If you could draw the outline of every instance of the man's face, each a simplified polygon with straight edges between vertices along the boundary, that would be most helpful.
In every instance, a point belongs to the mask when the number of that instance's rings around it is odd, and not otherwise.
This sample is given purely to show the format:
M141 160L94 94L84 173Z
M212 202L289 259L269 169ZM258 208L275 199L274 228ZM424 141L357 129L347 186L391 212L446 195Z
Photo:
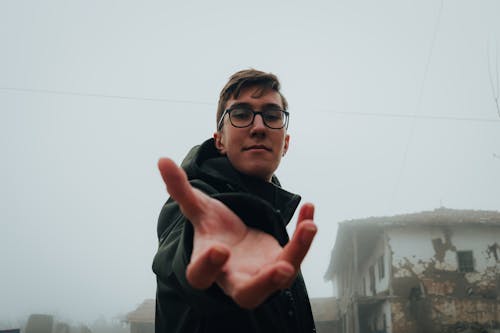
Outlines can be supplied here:
M288 149L289 141L289 136L286 132L286 128L277 129L273 129L266 127L260 114L255 116L253 124L244 128L238 128L233 126L229 119L229 115L225 115L223 121L223 125L220 131L214 133L216 147L221 153L226 155L231 163L239 172L269 181L279 165L281 158ZM259 88L254 86L250 86L242 89L238 98L230 98L226 105L226 109L241 104L248 106L259 113L263 108L273 106L283 108L281 97L278 92L270 89L262 93L260 97L252 97Z

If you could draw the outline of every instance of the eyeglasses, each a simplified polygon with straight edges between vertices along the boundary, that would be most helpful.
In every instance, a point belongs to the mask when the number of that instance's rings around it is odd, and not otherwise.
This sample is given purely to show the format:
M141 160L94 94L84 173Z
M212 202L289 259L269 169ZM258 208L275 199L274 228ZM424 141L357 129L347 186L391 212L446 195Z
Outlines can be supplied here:
M222 127L224 118L227 113L232 126L239 128L244 128L252 125L257 114L261 115L264 125L269 128L274 129L280 129L284 127L287 129L289 117L289 112L276 108L270 108L264 109L259 112L257 112L246 106L237 106L225 110L221 116L217 128L219 131Z

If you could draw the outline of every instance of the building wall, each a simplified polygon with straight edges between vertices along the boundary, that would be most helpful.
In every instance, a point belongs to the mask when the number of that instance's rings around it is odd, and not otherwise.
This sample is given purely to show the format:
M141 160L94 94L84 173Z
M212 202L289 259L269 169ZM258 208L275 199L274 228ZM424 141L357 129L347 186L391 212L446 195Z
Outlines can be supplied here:
M332 297L337 298L339 298L338 286L339 284L338 279L339 279L337 274L333 276L331 280L332 290Z
M418 294L420 288L421 293L433 295L453 295L457 297L478 296L495 299L498 295L498 291L500 268L500 227L483 227L458 226L453 228L445 227L415 227L393 228L387 231L389 248L392 253L392 294L396 296L409 297L412 292ZM474 271L468 273L458 272L457 251L472 250L474 262Z
M377 242L375 247L364 262L360 262L357 276L354 276L354 268L351 261L347 262L347 267L339 274L335 275L332 280L333 288L333 296L339 298L348 297L355 293L362 296L371 296L379 294L388 293L389 287L390 276L391 254L385 237L380 237ZM370 267L373 267L375 278L375 293L370 291ZM380 271L378 261L383 256L383 277L380 279Z
M466 325L474 323L485 328L491 328L500 325L500 299L499 295L500 277L500 228L480 226L426 227L415 227L393 228L387 230L389 248L392 253L391 305L393 333L403 332L414 333L424 332L428 333L442 332L458 323ZM473 251L474 272L460 272L458 268L457 251Z
M344 309L344 312L351 298L357 290L357 286L353 285L352 281L356 281L356 279L352 261L348 261L346 265L345 269L335 276L334 280L336 284L336 289L338 293L339 305L340 309Z
M154 323L150 322L131 322L130 325L130 333L153 333L155 332L155 328Z
M376 328L381 332L384 325L384 317L385 319L385 332L391 332L391 308L388 302L373 307L374 312L370 310L366 317L364 312L359 310L358 297L378 295L385 295L389 293L390 270L391 259L388 244L382 232L380 237L377 239L375 247L370 249L370 253L358 253L358 257L364 257L363 261L358 263L358 269L354 269L354 251L352 247L343 249L350 259L345 261L344 269L333 277L332 282L335 286L334 289L338 292L334 294L339 300L339 329L344 329L346 333L365 332L366 328L370 327L371 331ZM375 289L374 293L370 291L369 278L370 267L373 267L374 275ZM378 260L383 257L383 276L381 279L380 274ZM367 286L363 289L363 283Z
M377 332L392 333L392 315L391 317L392 308L391 303L387 300L371 308L366 316L361 315L359 320L364 322L360 326L365 328L364 332ZM360 331L363 332L363 330Z
M386 241L386 237L382 235L383 236L378 239L375 247L365 262L360 263L359 276L357 279L358 293L359 295L368 296L375 296L373 295L388 293L390 277L389 271L390 263L390 253L388 245ZM370 267L373 267L375 280L375 292L372 291L370 287ZM377 261L383 256L383 277L380 279L380 267Z
M454 270L457 268L455 251L459 250L473 250L475 254L479 254L476 261L478 271L483 271L487 268L495 265L498 261L487 247L495 244L500 246L500 227L483 226L479 227L467 226L445 227L406 227L392 228L387 230L389 240L389 244L394 254L394 261L404 261L407 259L413 262L414 265L419 266L417 260L437 260L437 268Z
M342 333L341 327L339 326L339 322L335 321L316 321L315 323L316 329L316 333Z
M500 330L500 301L480 298L458 298L442 296L430 296L422 299L408 301L401 298L391 300L391 306L392 318L391 322L392 328L392 333L427 333L458 332L467 331L467 328L475 328L474 332L484 331L493 332L493 329Z
M392 323L392 307L390 302L388 301L383 303L383 315L385 316L386 320L386 331L387 333L391 333L393 332Z

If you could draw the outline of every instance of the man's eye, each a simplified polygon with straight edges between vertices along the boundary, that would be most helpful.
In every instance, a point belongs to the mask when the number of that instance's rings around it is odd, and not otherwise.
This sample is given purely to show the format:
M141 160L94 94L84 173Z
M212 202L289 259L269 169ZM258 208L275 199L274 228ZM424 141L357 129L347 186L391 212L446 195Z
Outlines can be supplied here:
M266 120L271 121L277 121L282 119L282 112L280 111L265 111L263 114Z
M231 112L231 117L239 119L247 119L251 117L252 113L251 111L244 109L233 109Z

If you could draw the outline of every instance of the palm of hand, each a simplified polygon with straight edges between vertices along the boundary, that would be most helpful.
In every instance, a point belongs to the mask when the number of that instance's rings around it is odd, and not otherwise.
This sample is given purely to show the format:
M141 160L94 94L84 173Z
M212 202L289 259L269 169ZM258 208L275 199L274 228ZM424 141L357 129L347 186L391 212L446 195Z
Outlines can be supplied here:
M232 211L219 201L208 197L198 190L193 190L198 199L198 203L203 207L200 214L192 217L191 222L194 227L194 233L193 250L191 258L191 264L188 270L188 279L197 284L196 272L191 273L191 269L196 271L201 261L205 261L214 251L224 257L227 252L229 257L217 271L215 282L231 297L236 300L243 297L249 288L254 289L253 285L259 282L259 278L278 263L285 275L294 275L293 267L289 263L279 261L283 249L274 237L262 231L248 227ZM210 274L209 269L204 274L205 278ZM201 282L200 287L206 287ZM204 278L203 282L208 281Z
M283 249L273 237L263 232L253 229L249 229L247 235L240 241L231 247L232 250L229 259L223 267L221 276L216 281L223 289L231 290L231 286L244 286L261 272L270 267L279 260L279 256Z

